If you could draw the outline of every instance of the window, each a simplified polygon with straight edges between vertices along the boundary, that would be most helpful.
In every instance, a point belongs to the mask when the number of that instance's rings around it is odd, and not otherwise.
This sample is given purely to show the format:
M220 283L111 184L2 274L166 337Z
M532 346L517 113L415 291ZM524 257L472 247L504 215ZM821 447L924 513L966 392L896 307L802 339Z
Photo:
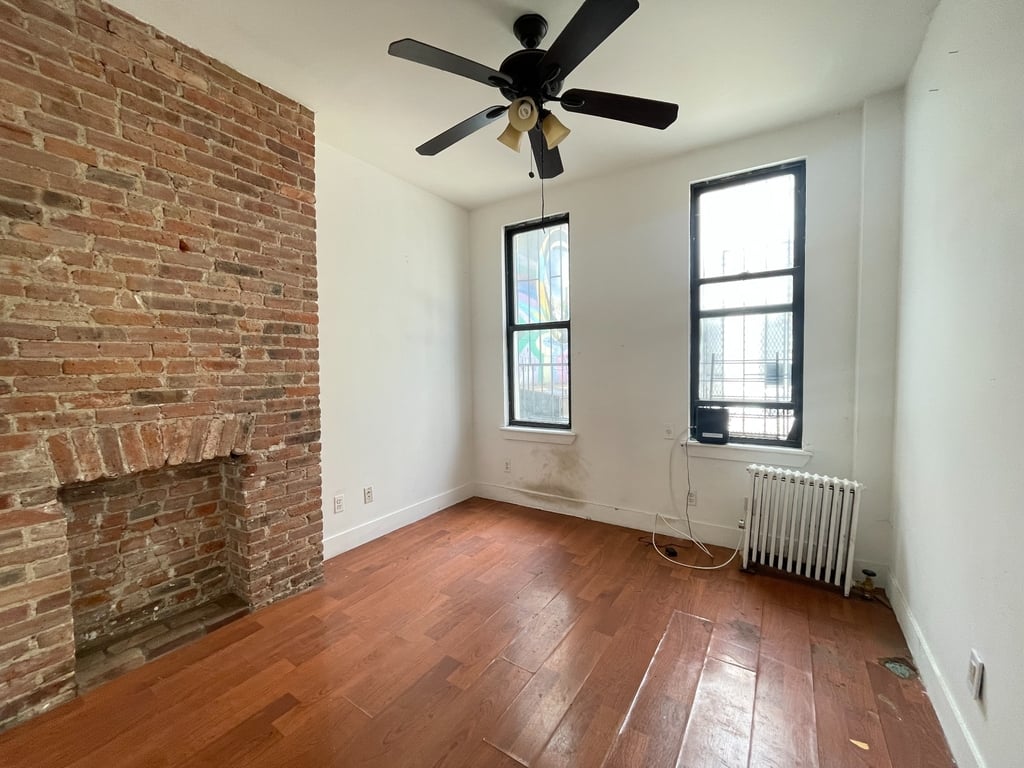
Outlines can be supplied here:
M568 214L508 227L505 232L506 333L508 385L508 424L512 426L570 429L570 385L569 236Z
M797 161L691 185L691 406L726 406L729 410L729 442L801 447L802 434L802 374L804 283L805 162Z

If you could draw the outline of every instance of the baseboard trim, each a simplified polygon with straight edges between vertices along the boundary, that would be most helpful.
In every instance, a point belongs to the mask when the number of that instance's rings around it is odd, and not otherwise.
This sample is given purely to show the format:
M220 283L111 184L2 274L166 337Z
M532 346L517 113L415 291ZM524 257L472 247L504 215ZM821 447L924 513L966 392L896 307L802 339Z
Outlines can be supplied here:
M949 682L940 670L928 643L908 603L901 585L895 576L890 575L887 593L897 619L906 639L923 682L959 768L987 768L987 764L969 730L953 695Z
M559 495L491 483L476 483L476 495L488 499L527 506L547 511L625 527L651 533L657 513L628 507L616 506L593 501L576 499ZM732 548L737 546L740 532L737 528L704 521L691 520L691 529L694 536L705 543ZM659 521L657 532L667 536L674 536L677 534ZM673 521L674 526L685 528L685 522Z
M329 559L393 531L429 516L441 510L470 498L474 495L474 484L465 484L386 514L325 538L324 543L324 558Z
M483 498L528 506L551 512L589 519L651 533L656 513L650 511L604 504L599 502L575 499L559 495L492 483L476 483L476 495ZM741 531L735 527L692 519L690 528L694 537L705 543L733 549L741 542ZM875 585L884 588L888 585L889 564L867 560L854 559L855 580L859 580L862 569L869 568L876 572ZM657 531L659 535L676 536L677 532L673 531L663 522L659 521ZM685 529L685 522L673 520L674 526Z

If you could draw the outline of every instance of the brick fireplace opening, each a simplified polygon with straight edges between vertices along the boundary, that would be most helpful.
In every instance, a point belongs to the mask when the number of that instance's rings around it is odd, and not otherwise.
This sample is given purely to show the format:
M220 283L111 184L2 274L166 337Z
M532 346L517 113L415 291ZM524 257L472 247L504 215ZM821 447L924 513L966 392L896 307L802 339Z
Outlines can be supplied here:
M235 529L228 525L232 487L237 492L237 462L232 459L217 459L65 486L57 494L66 511L76 663L76 680L79 690L91 687L139 665L245 613L245 603L237 596L241 589L232 578L228 556L235 547Z
M0 431L0 730L76 695L76 650L147 624L204 620L202 605L232 596L250 610L305 589L323 579L313 116L309 109L98 0L16 0L3 6L4 39L10 53L0 68Z
M224 513L224 469L220 460L144 472L122 478L66 486L58 495L67 510L72 609L76 648L80 651L113 636L123 635L221 596L229 590Z

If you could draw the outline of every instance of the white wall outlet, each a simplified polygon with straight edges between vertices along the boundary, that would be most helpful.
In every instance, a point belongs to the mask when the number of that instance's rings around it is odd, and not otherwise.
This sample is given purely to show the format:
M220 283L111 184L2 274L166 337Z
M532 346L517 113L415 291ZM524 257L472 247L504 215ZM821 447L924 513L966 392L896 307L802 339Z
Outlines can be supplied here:
M374 490L372 485L363 488L363 494L364 504L369 504L373 502L374 495Z
M340 514L344 513L345 507L345 499L344 494L338 494L334 496L334 514Z
M687 494L687 506L697 506L697 496L695 491L691 490Z
M510 458L505 458L504 463L504 473L511 473L512 469L512 462Z
M980 699L982 695L982 691L984 671L984 665L978 653L975 649L971 649L970 656L968 674L968 682L973 699Z
M671 440L675 438L675 430L672 424L668 423L663 425L663 439Z

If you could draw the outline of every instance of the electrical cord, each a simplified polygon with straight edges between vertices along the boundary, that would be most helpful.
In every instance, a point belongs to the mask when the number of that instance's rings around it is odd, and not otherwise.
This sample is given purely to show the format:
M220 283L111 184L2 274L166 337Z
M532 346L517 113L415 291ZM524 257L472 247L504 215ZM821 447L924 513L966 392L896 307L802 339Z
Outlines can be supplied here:
M656 514L652 530L651 543L653 547L664 560L680 566L696 570L718 570L726 567L735 559L743 543L744 534L742 530L736 546L728 560L720 564L708 566L693 565L680 562L663 553L656 543L656 531L659 519L672 530L694 544L705 554L713 560L715 556L704 543L695 537L692 532L692 523L690 519L688 497L684 515L680 518L674 486L674 477L672 461L676 444L680 444L684 451L687 480L687 498L692 488L688 447L688 441L680 442L682 437L689 434L689 427L686 431L676 436L670 449L668 467L670 497L673 511L678 519L686 519L687 532L672 525L668 518L660 513Z
M671 529L674 532L688 539L692 542L694 540L686 532L672 525L671 519L659 514L658 516L667 528ZM698 543L699 548L706 554L711 554L706 548Z
M718 570L726 567L735 559L742 545L743 539L742 531L739 540L729 559L720 564L709 566L702 566L683 563L673 559L661 551L656 542L656 537L657 520L664 517L660 514L656 516L651 538L653 548L665 560L676 565L696 570ZM693 540L696 543L706 552L704 545L697 541ZM714 558L714 555L708 552L709 557Z
M685 519L687 524L687 533L671 526L674 531L694 542L694 544L710 557L714 557L706 546L693 535L688 502L685 508L684 515L680 516L674 485L674 474L672 470L672 463L675 447L680 441L684 434L688 434L689 428L674 438L669 450L668 463L668 470L670 497L673 511L678 519ZM688 449L686 443L682 443L687 473L687 496L689 495L691 488ZM664 516L659 515L664 520Z

